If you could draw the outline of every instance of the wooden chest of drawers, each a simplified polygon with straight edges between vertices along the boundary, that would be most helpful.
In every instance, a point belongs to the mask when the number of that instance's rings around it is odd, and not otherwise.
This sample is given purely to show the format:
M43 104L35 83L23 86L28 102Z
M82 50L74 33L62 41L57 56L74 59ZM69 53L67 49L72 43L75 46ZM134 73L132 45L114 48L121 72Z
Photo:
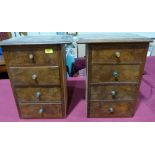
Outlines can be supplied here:
M139 36L127 35L126 36L114 35L104 34L106 35L87 36L81 37L78 42L82 44L82 43L87 44L87 49L86 53L87 61L87 90L86 94L87 102L87 116L90 117L130 117L134 115L137 106L136 102L138 97L140 84L143 73L144 66L149 43L152 40L145 38L140 38Z
M12 86L17 105L19 113L22 118L62 118L66 116L67 102L66 74L65 55L65 51L64 44L68 43L67 39L48 37L24 37L23 39L19 39L13 40L13 39L3 42L3 49L8 71Z

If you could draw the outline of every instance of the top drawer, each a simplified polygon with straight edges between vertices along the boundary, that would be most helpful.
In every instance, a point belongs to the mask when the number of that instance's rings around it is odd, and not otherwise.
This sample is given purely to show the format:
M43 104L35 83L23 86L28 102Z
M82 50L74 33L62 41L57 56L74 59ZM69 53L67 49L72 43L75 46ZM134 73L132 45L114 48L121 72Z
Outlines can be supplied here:
M5 51L7 52L7 60L9 65L12 66L27 66L31 65L35 66L40 65L57 66L59 65L59 60L58 60L61 49L61 46L56 45L52 45L50 46L19 46L11 47L10 46L9 51Z
M89 49L92 53L92 63L140 63L144 62L147 50L146 45L144 47L143 43L140 47L140 45L124 44L94 44L90 45Z

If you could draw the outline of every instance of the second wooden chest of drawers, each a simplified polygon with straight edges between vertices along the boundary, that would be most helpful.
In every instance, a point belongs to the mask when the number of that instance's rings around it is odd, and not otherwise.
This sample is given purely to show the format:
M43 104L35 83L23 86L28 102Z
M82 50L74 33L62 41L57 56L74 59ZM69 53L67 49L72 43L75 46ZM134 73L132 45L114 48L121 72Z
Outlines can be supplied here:
M137 99L138 97L140 84L143 73L145 61L150 39L133 35L105 34L101 35L82 36L79 40L78 43L82 44L86 44L87 52L86 50L87 64L87 84L86 88L87 92L86 91L87 105L87 117L129 117L133 116L137 107Z

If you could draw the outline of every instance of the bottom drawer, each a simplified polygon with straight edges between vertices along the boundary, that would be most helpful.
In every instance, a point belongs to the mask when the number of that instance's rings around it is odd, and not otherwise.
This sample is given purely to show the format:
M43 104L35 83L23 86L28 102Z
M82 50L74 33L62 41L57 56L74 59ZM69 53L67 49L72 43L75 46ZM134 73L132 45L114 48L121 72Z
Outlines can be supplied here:
M90 104L88 106L88 117L96 117L100 118L105 117L129 117L133 116L135 107L135 103L131 102L103 102L105 103L101 102L90 102Z
M38 104L34 103L36 104L19 104L20 113L22 118L61 118L63 117L62 104Z

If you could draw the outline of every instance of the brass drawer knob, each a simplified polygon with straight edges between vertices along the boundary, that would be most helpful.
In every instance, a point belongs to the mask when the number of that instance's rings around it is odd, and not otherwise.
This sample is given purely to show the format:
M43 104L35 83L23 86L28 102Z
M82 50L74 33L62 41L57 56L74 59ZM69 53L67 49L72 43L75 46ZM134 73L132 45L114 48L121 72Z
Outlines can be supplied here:
M29 59L33 60L34 58L33 54L29 54Z
M36 94L35 94L37 99L39 99L41 95L41 93L40 92L36 92Z
M35 74L32 75L32 80L36 80L37 79L37 75Z
M113 111L115 110L111 107L107 110L111 113L115 112Z
M43 114L44 112L44 108L40 108L39 110L39 114Z
M115 91L111 91L112 98L115 98L117 94L117 92Z
M116 71L114 71L113 74L112 74L116 81L117 79L118 81L119 73Z
M116 57L119 58L120 58L121 55L120 52L116 51L115 54Z

